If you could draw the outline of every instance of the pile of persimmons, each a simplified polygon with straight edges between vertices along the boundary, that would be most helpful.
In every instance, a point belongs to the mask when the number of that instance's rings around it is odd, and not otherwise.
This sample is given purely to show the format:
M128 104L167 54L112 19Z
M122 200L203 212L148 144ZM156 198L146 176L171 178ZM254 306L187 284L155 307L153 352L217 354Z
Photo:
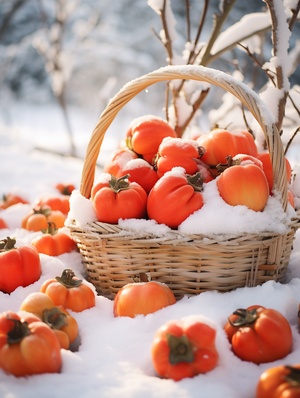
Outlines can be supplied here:
M204 205L203 196L204 184L215 180L220 195L226 203L233 206L244 205L255 211L263 211L273 190L273 174L270 156L267 151L259 152L252 133L245 131L230 131L226 129L215 128L208 133L191 139L177 137L175 130L164 120L151 115L147 115L134 120L126 131L123 143L106 164L103 175L99 176L92 189L91 198L99 221L115 224L121 218L148 218L175 229L191 214L200 209ZM291 165L286 158L286 169L287 181L291 180ZM294 198L289 190L289 201L294 207Z

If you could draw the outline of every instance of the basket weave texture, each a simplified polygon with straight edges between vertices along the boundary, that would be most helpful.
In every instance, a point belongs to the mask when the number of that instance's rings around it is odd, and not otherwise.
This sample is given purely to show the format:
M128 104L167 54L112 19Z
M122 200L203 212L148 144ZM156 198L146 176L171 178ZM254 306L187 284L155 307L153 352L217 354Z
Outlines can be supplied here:
M122 230L121 226L98 222L89 223L83 227L78 227L76 223L68 225L72 236L76 241L81 253L86 270L88 280L94 284L98 293L112 299L120 288L131 282L141 273L146 273L154 280L166 283L178 298L184 295L193 295L209 290L228 291L241 287L259 285L269 280L282 281L288 265L296 232L299 226L299 216L289 222L286 233L282 234L268 232L223 238L216 236L185 235L175 230L164 236L154 236L146 232L145 233ZM94 180L96 164L106 131L120 110L134 97L148 87L156 83L176 79L182 79L206 82L222 88L236 97L251 112L263 131L272 162L274 186L279 195L283 210L287 210L287 182L283 147L279 133L273 121L273 117L257 94L243 84L225 73L208 68L188 65L190 66L168 66L147 74L126 84L110 101L100 117L91 137L87 150L82 174L80 191L83 196L89 199Z

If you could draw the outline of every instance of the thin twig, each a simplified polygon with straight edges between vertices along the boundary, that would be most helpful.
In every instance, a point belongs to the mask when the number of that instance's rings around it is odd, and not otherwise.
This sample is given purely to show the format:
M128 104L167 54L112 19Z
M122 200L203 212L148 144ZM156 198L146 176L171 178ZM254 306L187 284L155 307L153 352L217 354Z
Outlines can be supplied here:
M175 130L177 134L178 137L182 137L186 129L194 117L196 113L199 109L206 97L209 91L209 89L205 89L207 90L202 90L196 101L194 102L192 106L192 110L190 114L182 125L180 127L179 125L175 126Z
M275 74L270 70L266 68L263 67L263 65L254 54L250 51L248 46L244 46L242 43L236 43L245 50L248 55L261 70L266 74L268 79L272 82L275 87L276 85L275 78Z
M210 36L210 37L208 41L203 55L200 61L200 65L207 66L210 62L211 54L211 50L214 44L220 33L222 26L230 12L235 2L235 0L224 0L223 5L223 12L220 14L214 14L213 29Z
M163 29L165 33L165 40L163 43L165 48L167 52L168 57L168 61L170 65L173 63L173 54L172 43L169 32L167 20L166 15L166 10L167 0L164 0L163 3L163 7L160 14L162 23Z
M186 63L190 64L194 64L195 61L198 55L200 50L196 51L201 34L203 30L204 25L207 15L208 8L209 2L211 0L205 0L204 3L204 4L198 27L197 33L193 44L193 47L189 55L188 62Z
M281 63L277 63L275 67L276 73L276 86L278 90L283 90L283 94L279 100L278 105L277 124L278 131L281 131L283 119L285 114L285 109L287 97L288 92L286 91L285 82L285 78L288 78L284 74ZM274 57L277 57L279 51L278 47L279 43L278 33L278 17L276 13L276 9L275 9L273 0L265 0L269 10L272 22L272 33L273 53Z
M191 31L190 14L190 4L189 0L185 0L186 17L187 33L187 42L190 42L191 40Z
M300 130L300 125L295 131L292 136L287 143L285 149L284 154L285 152L285 156L287 154L288 150L294 139Z
M289 22L289 28L291 31L293 27L295 22L297 21L297 19L300 9L300 1L298 1L296 5L295 9L293 9L291 10L292 14L292 17Z

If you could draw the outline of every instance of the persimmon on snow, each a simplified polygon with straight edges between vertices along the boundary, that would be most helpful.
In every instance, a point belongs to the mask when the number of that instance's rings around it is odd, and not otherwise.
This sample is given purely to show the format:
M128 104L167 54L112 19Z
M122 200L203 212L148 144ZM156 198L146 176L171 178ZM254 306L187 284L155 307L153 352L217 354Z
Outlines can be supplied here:
M76 250L77 246L74 240L60 229L56 229L51 223L48 223L48 227L46 231L41 235L34 238L30 243L37 248L38 252L52 256L58 256L64 253L68 253Z
M46 373L56 373L60 372L62 364L61 347L57 338L53 330L36 316L28 312L24 311L12 312L14 311L8 311L0 314L0 366L4 371L17 377L21 377Z
M113 310L115 316L125 316L133 318L138 315L146 315L173 304L177 301L171 289L166 284L155 281L148 281L145 274L140 274L141 281L137 282L129 283L120 289L115 297Z
M25 297L25 298L22 302L19 310L29 312L37 316L50 327L55 333L59 341L62 348L69 349L71 343L75 341L79 332L77 321L63 306L55 306L50 296L41 292L34 292Z
M34 246L30 245L16 246L16 239L9 237L0 241L0 291L7 293L13 292L17 287L21 286L25 287L37 281L41 275L41 264L39 254L37 250Z
M279 365L268 368L260 375L256 388L256 393L255 398L300 398L300 363L290 365Z
M46 231L48 227L48 223L54 224L56 228L62 228L64 225L66 219L66 215L59 210L52 210L50 206L46 205L42 205L33 209L22 219L21 223L21 227L28 230L33 231Z
M254 305L246 308L238 309L229 316L224 328L233 351L240 359L258 364L270 362L281 359L291 352L293 343L293 338L291 328L289 322L281 313L274 309L265 307L258 305Z
M68 213L70 209L70 205L69 198L70 200L70 195L56 195L52 196L48 195L50 196L44 196L38 199L35 204L35 207L41 208L42 206L46 206L50 207L52 211L59 211L63 213L64 214L68 214Z
M56 190L63 195L69 195L69 197L75 188L76 188L75 185L72 184L58 183L55 186Z
M8 228L8 226L6 222L3 218L0 218L0 229L4 229Z
M151 347L152 361L155 370L160 377L178 381L184 378L193 377L199 374L206 373L212 370L217 366L219 355L215 344L216 334L216 330L206 322L201 320L188 320L184 319L170 321L165 323L157 330Z
M51 278L45 281L40 288L40 292L47 294L52 300L55 306L63 306L64 308L69 309L76 312L80 312L87 309L95 306L95 294L91 287L86 284L81 280L77 277L72 269L66 269L62 272L61 276L57 276L56 278Z
M9 193L3 195L2 200L0 200L0 209L6 209L11 206L17 204L27 204L29 203L26 199L19 195L11 193Z

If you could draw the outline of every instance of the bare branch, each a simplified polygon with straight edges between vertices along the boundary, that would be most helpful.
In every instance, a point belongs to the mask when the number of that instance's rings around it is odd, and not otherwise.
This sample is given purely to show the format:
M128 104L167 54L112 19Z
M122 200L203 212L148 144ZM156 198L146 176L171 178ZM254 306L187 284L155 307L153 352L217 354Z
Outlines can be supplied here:
M178 137L182 137L186 129L194 117L196 113L199 109L206 97L209 91L209 89L205 89L207 90L202 90L197 99L193 104L192 106L192 110L190 114L185 121L181 126L177 125L175 126L175 130L178 136Z
M166 15L166 8L167 0L164 0L163 3L163 7L160 14L162 23L163 29L165 33L165 39L163 42L163 44L167 52L168 57L169 61L167 62L171 65L173 62L173 55L172 42L170 37L169 32Z
M211 50L219 34L223 24L224 23L232 8L235 2L235 0L224 0L223 7L223 12L220 14L214 14L213 29L211 35L207 43L204 53L200 62L200 65L207 66L210 62L211 54Z
M280 90L284 90L282 96L279 101L278 106L277 127L280 132L282 126L283 118L284 118L286 101L288 93L285 86L285 78L282 67L281 63L277 63L276 68L276 87ZM279 49L278 47L279 43L278 32L278 17L276 14L276 10L274 6L274 0L265 0L269 10L272 22L272 33L273 51L274 57L278 56Z
M203 9L199 24L197 33L193 44L193 48L190 53L189 58L187 63L190 64L194 64L195 60L197 57L199 53L200 49L197 51L196 51L201 34L203 29L207 14L209 2L211 0L205 0Z
M17 11L25 4L26 0L17 0L12 6L8 13L4 16L3 21L0 27L0 38L2 37L8 27L10 23L10 22Z
M291 10L292 14L292 18L290 20L289 24L289 28L291 31L293 27L295 22L296 22L300 9L300 1L298 1L296 5L295 9L293 9Z
M226 46L225 46L219 51L210 55L209 60L207 63L207 65L211 63L216 59L217 59L224 53L234 48L238 45L242 46L241 42L246 40L256 35L262 34L266 32L271 29L271 24L263 29L259 29L255 31L250 32L248 35L246 31L245 30L245 34L242 38L241 36L238 41L233 41L230 45Z
M300 130L300 126L298 127L297 128L291 137L286 145L284 153L285 153L285 155L287 154L288 150L294 139L297 135Z
M187 42L190 42L191 40L191 31L190 14L190 4L189 0L185 0L186 17L187 33Z
M243 48L256 65L266 74L268 79L272 82L274 86L276 86L275 77L274 73L270 70L266 68L263 67L263 65L254 54L250 51L248 46L244 46L242 43L238 43L239 46Z

